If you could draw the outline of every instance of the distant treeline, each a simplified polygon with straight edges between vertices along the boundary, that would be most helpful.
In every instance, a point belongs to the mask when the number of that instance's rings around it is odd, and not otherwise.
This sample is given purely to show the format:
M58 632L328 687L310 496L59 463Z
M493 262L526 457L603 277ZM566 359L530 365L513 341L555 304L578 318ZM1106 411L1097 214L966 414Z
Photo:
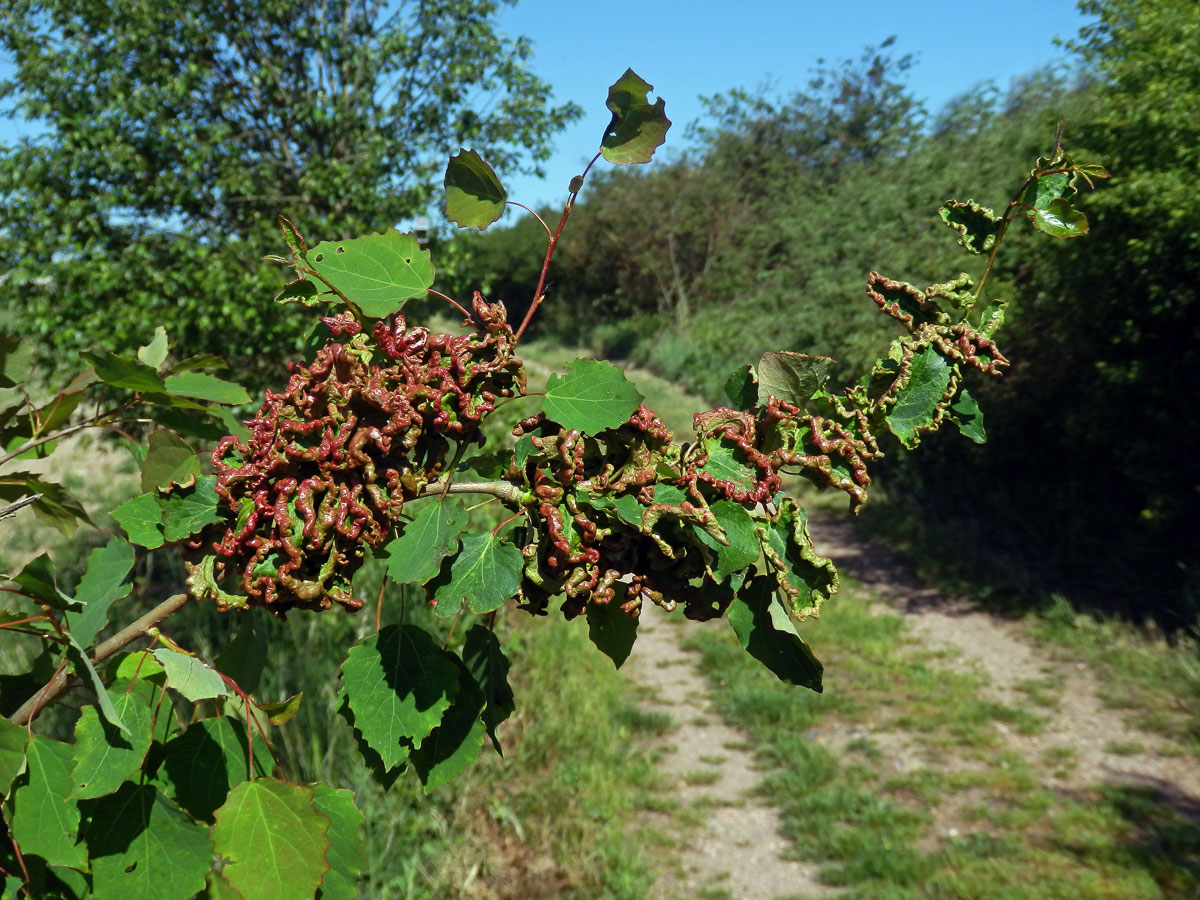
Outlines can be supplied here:
M1115 175L1079 202L1093 224L1087 238L1064 242L1037 240L1015 227L988 292L1013 302L1000 345L1014 364L1006 377L971 386L983 406L989 442L982 448L943 434L906 459L882 467L889 508L907 518L908 533L947 562L989 563L1002 594L1026 599L1059 591L1080 602L1173 626L1194 626L1200 613L1200 406L1196 381L1200 366L1200 116L1200 5L1107 0L1080 4L1097 21L1068 46L1079 63L1074 73L1035 72L1003 92L990 85L974 87L931 118L902 86L910 58L896 58L886 44L843 66L819 70L805 89L778 99L733 92L710 101L712 114L691 151L642 171L610 173L590 183L557 255L541 324L543 333L654 369L718 401L725 374L747 360L747 350L790 349L835 357L844 377L863 370L893 333L863 291L869 270L921 284L950 280L968 263L934 213L945 199L959 196L1001 209L1027 173L1030 159L1050 151L1059 119L1066 120L1065 144L1076 159L1102 163ZM522 313L546 242L541 226L528 216L507 229L457 239L452 253L465 290L481 286Z

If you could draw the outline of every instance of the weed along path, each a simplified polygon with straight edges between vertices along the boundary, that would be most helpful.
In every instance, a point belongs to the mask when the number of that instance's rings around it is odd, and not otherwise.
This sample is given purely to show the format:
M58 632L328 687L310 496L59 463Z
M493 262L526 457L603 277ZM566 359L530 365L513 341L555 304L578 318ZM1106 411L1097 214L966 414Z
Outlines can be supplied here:
M676 856L661 872L649 900L772 900L783 897L823 897L830 891L815 879L815 865L782 857L789 844L779 833L779 813L754 794L762 774L745 733L721 722L696 653L684 649L685 637L699 629L722 627L723 622L700 624L684 619L680 611L668 614L652 604L642 614L633 651L621 671L638 686L646 711L670 714L676 725L659 739L659 767L672 784L681 809L676 819L680 830Z

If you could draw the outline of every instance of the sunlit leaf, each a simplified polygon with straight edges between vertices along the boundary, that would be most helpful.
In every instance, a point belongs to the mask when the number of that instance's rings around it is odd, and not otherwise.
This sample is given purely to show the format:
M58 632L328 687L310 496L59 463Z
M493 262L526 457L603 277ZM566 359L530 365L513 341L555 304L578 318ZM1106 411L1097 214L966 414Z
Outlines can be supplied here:
M98 377L107 384L117 387L145 393L162 393L165 389L163 381L155 369L140 361L122 357L105 350L81 351L80 356L92 364Z
M188 726L186 730L166 743L162 763L156 776L158 783L185 809L194 817L211 822L215 811L224 803L231 788L247 780L250 774L247 731L243 724L228 717L203 719ZM268 775L274 766L271 755L261 739L252 731L254 751L254 773L257 778Z
M193 488L175 491L168 496L159 499L163 521L163 534L166 541L171 542L180 540L198 532L207 525L222 521L225 515L219 511L219 496L216 492L216 477L210 475L197 478Z
M441 786L463 771L478 757L486 729L480 717L485 705L485 696L463 663L451 655L455 667L458 671L459 687L451 705L436 728L410 754L409 759L427 793Z
M642 79L631 69L627 70L610 88L606 105L613 114L601 143L601 151L605 159L614 164L623 165L649 162L655 150L664 142L666 133L672 123L665 115L665 101L660 97L652 105L649 101L649 93L654 87Z
M193 702L205 699L212 699L229 696L229 689L218 673L198 658L174 651L166 647L156 647L151 652L163 668L167 678L167 685L188 700Z
M434 269L429 251L421 249L413 234L401 234L393 229L386 232L373 234L351 240L318 244L308 254L308 261L319 274L339 290L368 317L381 318L400 310L408 300L424 296L434 280Z
M892 432L908 448L916 447L920 440L920 431L927 429L933 424L939 407L949 386L953 371L935 347L929 346L914 354L909 377L906 386L898 393L895 405L885 419Z
M366 868L362 837L359 832L365 821L362 813L355 805L353 792L345 789L336 789L325 783L312 784L315 808L330 819L330 826L326 836L331 844L326 858L330 864L330 871L325 875L315 900L352 900L358 895L357 879Z
M353 713L355 727L380 758L385 769L393 769L407 758L408 748L401 741L417 745L438 725L459 688L457 658L437 645L427 632L413 625L397 626L393 625L365 638L351 648L342 668L342 688L338 696L347 702Z
M444 181L446 192L446 217L461 227L470 227L482 230L500 217L504 211L507 194L493 170L475 150L463 150L449 158Z
M67 798L73 786L71 778L72 750L70 746L41 735L34 735L28 742L26 754L26 782L14 791L11 814L8 819L12 835L24 853L39 856L49 864L85 869L87 865L87 851L83 844L77 842L80 819L79 808Z
M548 381L544 401L544 409L548 417L564 427L591 434L623 424L636 412L643 398L621 370L604 361L579 359L565 366L566 375L553 374Z
M26 728L14 724L0 715L0 800L4 799L7 795L13 780L25 770L25 750L30 734Z
M151 549L162 546L164 542L162 531L162 510L153 491L135 497L112 510L111 515L125 531L129 538L130 542Z
M250 402L250 396L243 387L232 382L226 381L209 374L200 372L188 372L179 374L168 375L164 380L166 394L173 396L180 396L204 400L226 405L244 404Z
M461 551L450 564L448 580L435 582L434 597L440 605L455 607L465 597L471 611L478 614L490 612L515 595L520 584L523 559L518 548L510 542L490 533L464 536Z
M128 595L132 589L132 584L124 580L134 566L135 554L133 547L122 539L114 537L104 547L95 549L89 554L85 573L77 589L75 602L85 605L81 611L68 613L67 619L69 628L82 647L90 646L101 629L105 628L109 608L114 601Z
M270 723L277 726L285 724L292 719L299 710L303 697L303 691L282 701L256 704L259 709L266 714Z
M468 516L464 506L454 497L443 501L436 499L426 502L412 521L405 524L399 536L386 546L388 575L395 581L401 583L423 584L435 575L441 567L444 557L455 552L459 544L459 534L467 524Z
M988 253L993 246L1002 221L991 209L984 207L972 200L964 202L948 199L938 211L943 222L959 233L958 243L970 252L976 254Z
M331 845L326 835L331 821L314 807L314 789L267 778L236 785L216 815L211 834L213 850L225 860L223 875L244 900L289 900L314 896L330 866L325 857Z
M152 340L147 344L139 348L137 352L138 360L155 371L162 365L166 358L168 349L168 340L165 327L158 325L155 330Z
M112 700L127 729L124 733L104 722L94 706L84 706L75 727L74 764L72 772L73 787L70 797L75 800L101 797L116 791L124 781L139 770L151 744L151 712L144 697L135 692L121 693Z
M192 485L201 471L196 452L184 441L172 432L164 429L160 429L151 433L148 440L149 450L142 472L141 489L146 492L156 489L167 489L176 484L185 487Z

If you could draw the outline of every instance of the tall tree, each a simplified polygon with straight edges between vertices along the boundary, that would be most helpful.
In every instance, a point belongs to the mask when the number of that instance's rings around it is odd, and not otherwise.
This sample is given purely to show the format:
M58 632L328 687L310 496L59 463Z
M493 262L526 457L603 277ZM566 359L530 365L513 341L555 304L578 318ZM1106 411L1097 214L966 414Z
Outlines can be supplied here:
M578 114L574 105L552 105L549 87L528 70L529 43L497 32L498 0L196 0L183 4L141 0L15 0L0 11L0 45L15 59L15 78L0 85L10 112L40 121L46 133L0 151L0 254L12 271L1 287L7 305L60 347L103 336L109 344L126 345L148 338L155 322L167 321L189 351L218 351L237 357L272 356L295 339L288 322L275 312L259 315L281 275L259 260L279 247L277 216L284 213L314 238L331 238L392 225L426 207L447 151L462 144L479 148L498 169L529 171L548 156L551 135Z

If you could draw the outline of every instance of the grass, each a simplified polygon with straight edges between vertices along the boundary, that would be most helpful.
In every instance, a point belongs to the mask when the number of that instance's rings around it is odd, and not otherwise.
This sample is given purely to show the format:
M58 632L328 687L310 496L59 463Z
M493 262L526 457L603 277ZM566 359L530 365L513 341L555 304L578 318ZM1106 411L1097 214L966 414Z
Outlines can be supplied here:
M760 793L779 808L794 855L820 863L820 876L849 900L915 900L919 898L998 900L1147 900L1194 897L1200 889L1200 830L1194 821L1144 788L1109 786L1062 794L1042 786L1051 768L1064 773L1075 765L1075 751L1059 746L1032 763L1007 748L1001 728L1037 731L1049 706L1031 702L1038 713L992 703L980 697L978 676L941 667L937 658L909 641L899 617L869 612L870 596L846 578L842 592L806 634L826 663L826 691L818 695L780 683L718 630L705 630L688 639L699 650L722 716L748 732L758 757L769 766ZM823 744L804 739L804 733L837 734L834 724L859 733L841 744L833 737Z

